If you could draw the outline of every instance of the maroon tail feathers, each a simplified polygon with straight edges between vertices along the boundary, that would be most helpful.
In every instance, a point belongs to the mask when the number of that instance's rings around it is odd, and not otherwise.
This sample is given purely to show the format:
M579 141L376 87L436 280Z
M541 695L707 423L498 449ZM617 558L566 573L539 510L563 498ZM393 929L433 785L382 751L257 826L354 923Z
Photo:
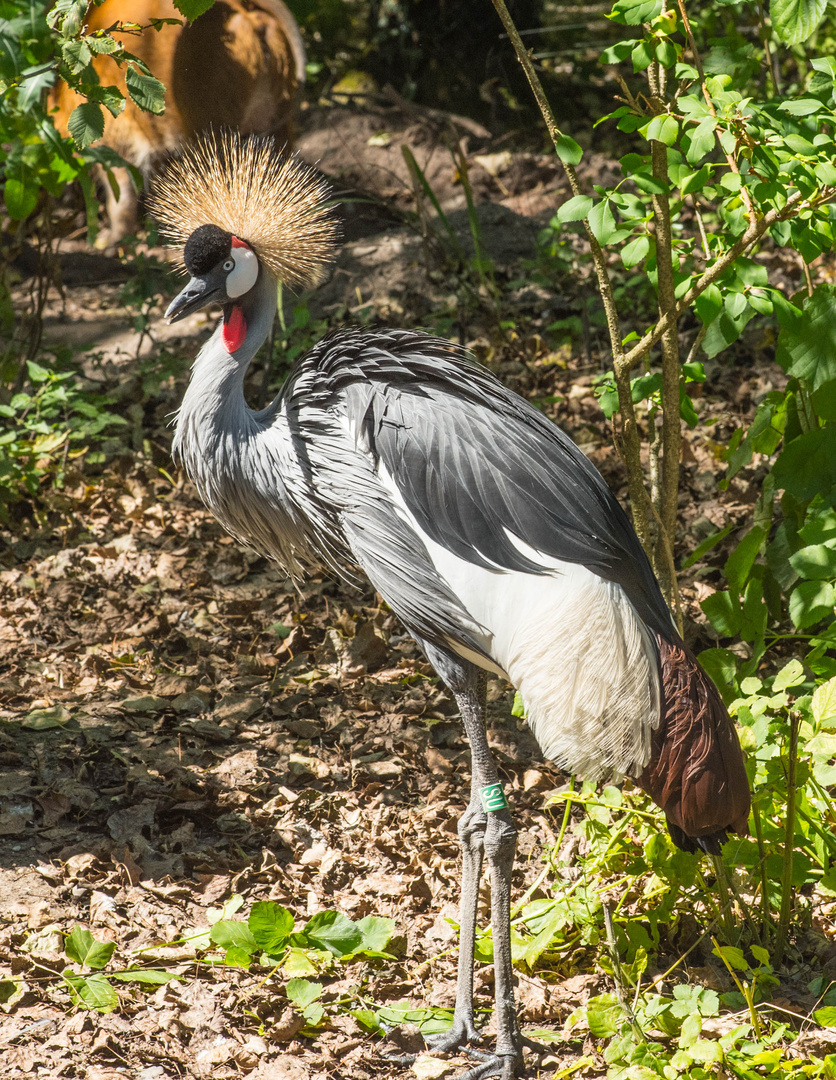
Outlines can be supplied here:
M698 848L717 854L728 830L745 835L750 805L750 789L735 728L716 687L681 640L666 641L658 636L663 703L661 722L652 739L651 759L637 782L665 812L671 837L679 847L692 851Z

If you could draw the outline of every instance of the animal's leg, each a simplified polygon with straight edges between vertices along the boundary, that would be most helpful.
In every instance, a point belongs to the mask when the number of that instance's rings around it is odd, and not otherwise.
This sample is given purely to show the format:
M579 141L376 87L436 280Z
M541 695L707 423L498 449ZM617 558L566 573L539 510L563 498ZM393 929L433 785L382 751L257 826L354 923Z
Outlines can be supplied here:
M118 190L118 196L114 191L104 171L101 171L101 180L104 185L108 224L108 228L102 231L97 241L97 246L109 247L121 241L125 236L136 233L138 226L138 195L128 169L116 165L112 170Z
M497 1041L495 1052L467 1051L481 1061L459 1080L485 1080L489 1077L511 1080L522 1061L522 1041L516 1015L512 974L510 935L510 889L517 834L508 808L486 811L481 798L484 788L501 786L493 757L488 745L485 725L486 703L486 675L480 669L425 645L431 661L455 695L471 748L472 762L471 801L459 827L463 840L464 871L463 875L459 977L453 1030L431 1044L436 1049L458 1049L476 1031L473 1019L473 976L472 972L478 880L483 850L489 866L491 878ZM468 866L468 851L478 854Z
M483 862L485 829L487 825L487 815L483 809L474 773L472 782L470 803L457 824L462 851L462 879L460 899L460 937L456 1001L452 1028L447 1032L427 1038L426 1042L435 1049L454 1050L480 1037L475 1025L473 1001L473 973L476 923L479 886ZM485 678L476 692L485 695Z

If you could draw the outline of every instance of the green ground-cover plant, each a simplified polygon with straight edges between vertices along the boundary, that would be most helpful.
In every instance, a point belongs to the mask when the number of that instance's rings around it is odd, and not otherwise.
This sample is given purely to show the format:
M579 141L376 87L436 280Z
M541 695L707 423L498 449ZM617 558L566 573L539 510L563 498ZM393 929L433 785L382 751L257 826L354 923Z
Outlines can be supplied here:
M0 417L3 421L0 433L0 523L9 524L12 506L29 496L37 499L43 486L61 487L68 462L87 456L90 461L103 458L101 450L90 448L100 442L104 432L126 424L126 420L108 407L113 401L108 395L93 394L77 386L78 373L68 365L70 350L59 350L51 366L47 367L30 359L26 363L27 378L24 389L13 394L6 403L0 403Z
M58 971L37 961L43 947L53 948L54 930L50 929L47 942L43 934L33 933L21 946L21 956L31 956L28 977L68 994L70 1006L106 1014L125 1006L136 1007L136 990L148 991L172 981L187 981L194 977L196 964L214 964L252 971L260 983L276 979L284 996L300 1017L300 1035L315 1036L334 1013L352 1014L363 1032L381 1034L398 1023L413 1023L424 1033L447 1030L452 1022L452 1010L433 1007L418 1007L408 1002L376 1004L364 989L368 967L394 961L393 947L399 952L393 920L372 915L354 921L334 910L319 911L296 930L294 914L275 901L254 902L245 921L234 917L245 904L241 894L234 894L220 907L207 910L209 926L206 930L185 930L178 939L128 952L119 959L128 963L120 967L114 959L116 943L99 941L86 929L77 924L61 941L66 966ZM0 981L0 1005L10 1005L24 992L23 982L14 978ZM335 994L328 989L328 982L357 967L357 981L348 993ZM155 952L178 948L178 958L172 970L153 962ZM183 959L191 953L193 964Z

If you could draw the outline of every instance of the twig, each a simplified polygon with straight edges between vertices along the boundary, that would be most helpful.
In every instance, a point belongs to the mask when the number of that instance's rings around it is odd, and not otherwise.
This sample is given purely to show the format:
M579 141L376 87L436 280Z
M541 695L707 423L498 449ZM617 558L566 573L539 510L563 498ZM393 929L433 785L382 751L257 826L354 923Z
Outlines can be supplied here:
M786 945L793 898L793 874L796 807L796 788L798 756L798 740L800 724L800 713L794 709L790 715L790 729L787 762L787 804L785 826L782 874L782 887L781 904L773 958L775 968L781 964Z
M669 604L675 589L675 574L672 558L665 560L666 550L673 547L677 517L681 448L680 389L682 377L679 355L677 322L674 318L662 336L662 453L659 509L660 527L654 552L657 575L664 565L665 571L661 576L665 594ZM658 303L660 316L675 310L676 304L673 264L673 244L668 193L669 181L666 145L658 140L651 140L652 171L662 190L652 195L656 235Z
M803 256L799 252L799 257L804 275L805 279L808 297L813 296L814 288L809 268L807 263Z

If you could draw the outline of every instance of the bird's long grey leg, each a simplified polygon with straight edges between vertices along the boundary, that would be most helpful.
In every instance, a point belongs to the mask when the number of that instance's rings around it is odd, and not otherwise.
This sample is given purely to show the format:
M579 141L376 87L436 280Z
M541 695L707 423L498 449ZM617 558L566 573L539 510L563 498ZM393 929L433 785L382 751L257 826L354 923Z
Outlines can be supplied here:
M456 999L453 1024L449 1032L430 1037L427 1041L436 1049L454 1050L480 1037L475 1024L473 1000L473 977L476 923L479 887L483 862L484 840L488 817L482 806L477 774L474 768L472 775L470 800L467 808L457 824L462 852L462 878L460 898L460 939ZM484 714L486 698L486 676L479 671L472 687L455 693L462 718L467 714Z
M484 837L484 851L491 878L492 924L497 1042L495 1052L484 1056L482 1064L469 1071L460 1080L476 1080L496 1076L511 1080L522 1061L522 1042L518 1026L513 985L510 928L510 906L511 878L515 854L517 831L507 807L489 812ZM480 790L500 783L494 760L487 743L483 705L478 716L471 720L462 715L472 750L474 788Z
M471 800L459 824L463 855L463 870L459 972L453 1030L442 1039L433 1041L434 1048L455 1049L476 1032L473 1014L473 962L478 883L483 857L487 858L491 880L497 1043L495 1053L469 1052L482 1062L467 1072L460 1080L482 1080L494 1076L511 1080L522 1059L522 1043L517 1020L513 987L510 934L510 891L517 832L507 807L489 813L483 808L481 795L484 788L500 784L495 762L488 745L485 725L486 703L486 676L482 670L423 643L430 660L455 695L471 748L472 764Z

